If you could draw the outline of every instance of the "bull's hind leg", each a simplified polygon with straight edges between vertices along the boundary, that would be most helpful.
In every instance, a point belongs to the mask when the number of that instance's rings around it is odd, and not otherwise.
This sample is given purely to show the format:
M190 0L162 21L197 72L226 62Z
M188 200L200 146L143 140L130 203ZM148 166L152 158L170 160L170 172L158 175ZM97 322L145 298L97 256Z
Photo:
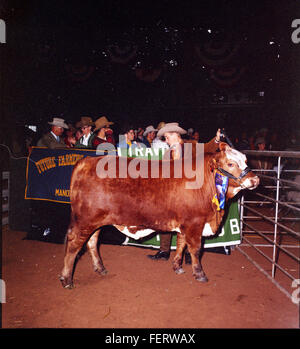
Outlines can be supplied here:
M73 286L73 277L74 265L75 259L78 253L82 248L89 236L90 235L81 234L80 230L78 226L72 226L70 223L67 234L66 241L65 251L64 264L60 278L63 287L71 289Z
M100 229L98 229L90 238L87 244L87 246L93 262L94 271L99 273L99 274L103 275L107 274L107 271L104 266L98 249L98 239L100 231Z
M180 274L184 273L184 269L182 268L183 252L184 249L186 245L185 235L182 233L177 233L177 237L176 254L173 261L173 268L176 274Z

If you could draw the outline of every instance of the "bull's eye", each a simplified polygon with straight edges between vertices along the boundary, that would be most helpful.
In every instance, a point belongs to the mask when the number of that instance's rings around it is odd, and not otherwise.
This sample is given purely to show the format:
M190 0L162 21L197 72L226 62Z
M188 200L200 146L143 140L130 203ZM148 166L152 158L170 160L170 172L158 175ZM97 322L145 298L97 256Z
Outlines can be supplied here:
M232 163L228 163L228 167L233 167L235 165Z

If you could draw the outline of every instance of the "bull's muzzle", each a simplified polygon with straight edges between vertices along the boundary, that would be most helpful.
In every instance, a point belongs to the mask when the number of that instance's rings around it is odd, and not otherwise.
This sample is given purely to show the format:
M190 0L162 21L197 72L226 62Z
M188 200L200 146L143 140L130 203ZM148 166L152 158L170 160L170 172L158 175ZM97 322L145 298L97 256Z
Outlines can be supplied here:
M259 177L255 175L247 178L241 183L242 188L245 189L253 190L257 188L260 182L260 181Z

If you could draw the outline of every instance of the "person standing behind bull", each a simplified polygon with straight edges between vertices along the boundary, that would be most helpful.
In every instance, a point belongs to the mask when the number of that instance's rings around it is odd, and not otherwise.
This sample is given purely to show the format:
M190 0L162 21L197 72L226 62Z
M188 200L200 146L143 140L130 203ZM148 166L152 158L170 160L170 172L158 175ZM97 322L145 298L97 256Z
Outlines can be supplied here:
M136 141L140 143L143 142L143 137L144 129L141 127L140 126L137 130L137 132Z
M134 140L135 136L134 127L130 125L124 125L119 136L119 141L117 144L117 151L119 156L127 156L132 157L135 148L140 147L140 143L139 143Z
M52 118L54 119L50 122L47 123L51 125L51 131L42 136L38 141L37 144L38 147L46 147L51 149L64 148L68 147L65 143L63 138L62 137L64 130L69 128L64 119L58 118Z
M151 125L147 127L146 128L146 129L144 133L143 132L143 137L144 137L142 142L146 145L147 148L150 148L158 130L156 129Z
M169 149L169 145L164 141L166 140L162 140L162 136L158 137L159 136L156 136L153 141L151 146L152 146L153 149L162 149L163 155L165 151ZM165 122L162 121L158 124L157 129L158 131L165 126Z
M170 146L169 150L165 153L164 158L169 159L177 160L184 157L184 148L183 146L184 142L180 135L188 133L184 129L180 127L178 123L168 123L160 129L157 135L159 137L164 136L168 145ZM167 232L160 234L160 248L158 252L154 255L148 255L147 257L153 260L168 260L170 256L170 249L171 245L172 233L170 232ZM215 137L207 143L204 144L204 152L215 152L218 148L218 144L220 140L221 133L220 129L218 129ZM189 253L185 255L186 263L190 264L191 262Z
M94 131L95 137L93 138L92 145L95 150L99 144L106 143L110 143L114 145L115 145L115 141L113 135L113 130L109 127L114 124L113 122L109 121L108 120L105 116L102 116L95 121L95 127Z
M117 148L123 148L128 149L137 143L134 140L135 136L134 127L130 126L124 126L119 138L119 142L117 144Z
M69 129L65 132L66 134L64 138L64 143L65 141L66 146L70 147L74 147L76 140L74 135L76 130L73 126L72 124L68 124Z
M84 116L86 117L81 117L81 122L80 120L79 125L81 129L83 134L77 142L76 141L75 148L80 148L91 149L92 147L92 143L94 136L94 135L92 132L92 126L94 126L94 123L90 117Z

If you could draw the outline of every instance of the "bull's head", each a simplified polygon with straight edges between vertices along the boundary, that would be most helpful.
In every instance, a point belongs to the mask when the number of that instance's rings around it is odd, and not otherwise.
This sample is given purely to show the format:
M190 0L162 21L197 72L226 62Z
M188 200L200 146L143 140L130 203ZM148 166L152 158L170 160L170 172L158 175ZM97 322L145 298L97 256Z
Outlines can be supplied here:
M229 188L228 193L228 197L231 197L235 195L242 189L247 189L252 190L256 188L259 184L259 178L251 170L247 165L247 160L245 155L235 149L233 149L227 144L222 141L219 145L220 152L217 153L212 160L211 165L211 169L216 169L224 175L231 179Z

